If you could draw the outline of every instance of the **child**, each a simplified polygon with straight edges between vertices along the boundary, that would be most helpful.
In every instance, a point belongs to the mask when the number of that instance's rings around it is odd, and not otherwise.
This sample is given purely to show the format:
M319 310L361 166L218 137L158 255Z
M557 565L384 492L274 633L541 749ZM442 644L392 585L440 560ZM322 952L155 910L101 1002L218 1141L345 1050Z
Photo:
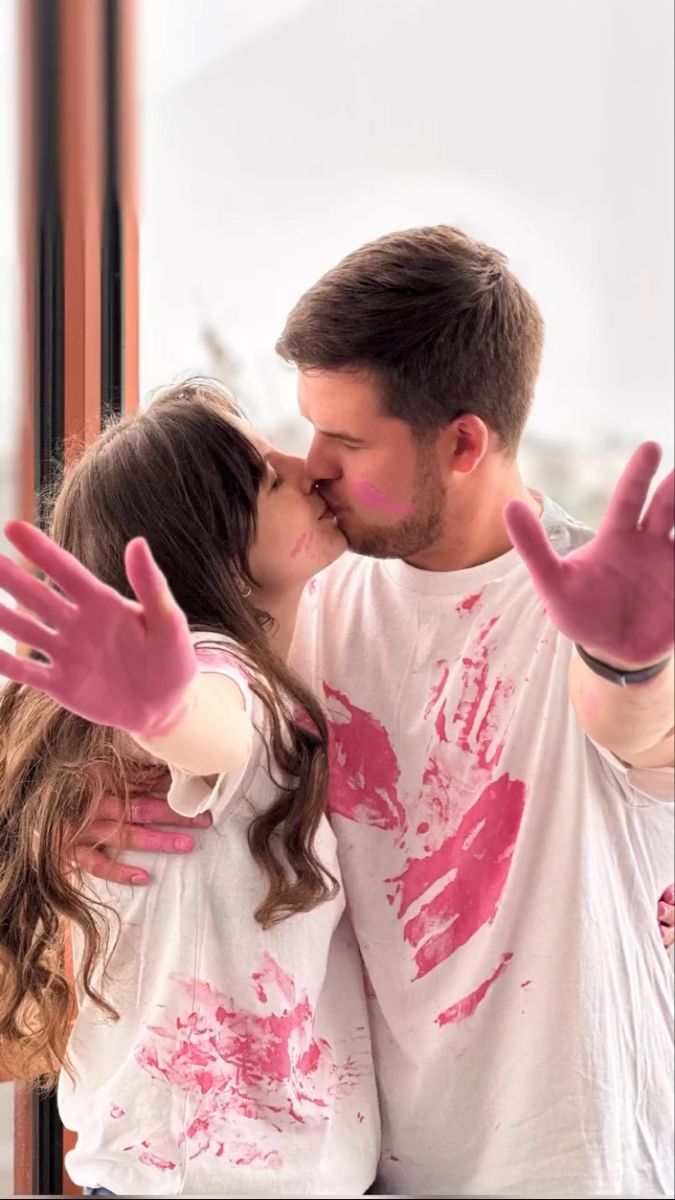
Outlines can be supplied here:
M300 461L276 453L244 422L218 384L196 381L161 393L148 410L108 428L68 474L53 511L52 541L30 525L10 521L6 533L19 553L54 582L50 587L7 559L0 560L0 585L19 602L22 612L0 606L0 628L35 652L27 659L0 652L0 672L11 678L0 703L0 1039L28 1076L38 1060L60 1065L59 1103L62 1119L79 1137L66 1165L78 1185L129 1194L229 1193L285 1196L363 1194L376 1176L379 1126L360 958L346 918L333 834L326 819L328 777L325 722L317 703L284 664L303 585L344 550L344 540L323 501L311 490ZM68 877L69 845L104 795L117 793L161 762L172 770L170 804L181 815L210 814L213 826L198 832L201 853L185 857L157 855L152 890ZM75 928L78 1012L72 1031L73 996L63 966L63 918Z

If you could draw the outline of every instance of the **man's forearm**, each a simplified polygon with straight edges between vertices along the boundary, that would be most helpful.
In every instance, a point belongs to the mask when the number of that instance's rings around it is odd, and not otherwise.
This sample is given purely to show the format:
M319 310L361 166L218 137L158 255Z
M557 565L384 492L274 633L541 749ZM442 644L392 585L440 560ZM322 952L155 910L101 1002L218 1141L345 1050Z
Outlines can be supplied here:
M583 727L590 737L628 763L653 767L673 765L674 689L673 657L660 674L648 682L621 687L599 676L575 653L570 668L569 684L571 701ZM612 660L609 665L622 669L635 669L649 665ZM584 647L592 656L608 661L606 656L590 647Z

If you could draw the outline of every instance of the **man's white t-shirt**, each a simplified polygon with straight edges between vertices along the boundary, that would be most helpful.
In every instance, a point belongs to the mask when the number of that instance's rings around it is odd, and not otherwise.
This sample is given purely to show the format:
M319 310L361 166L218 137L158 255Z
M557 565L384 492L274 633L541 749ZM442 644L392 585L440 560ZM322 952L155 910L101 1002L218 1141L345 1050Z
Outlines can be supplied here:
M191 855L124 855L150 869L151 886L131 888L91 879L94 894L119 917L119 934L106 973L96 984L121 1016L114 1023L84 995L68 1048L76 1078L61 1074L58 1104L64 1125L78 1134L76 1148L67 1155L68 1173L76 1183L124 1194L221 1194L287 1196L362 1194L374 1180L380 1143L378 1110L360 956L347 918L342 887L335 899L263 930L253 915L267 893L267 878L254 861L246 837L253 816L270 805L277 794L267 772L265 716L243 672L218 639L208 638L211 651L199 650L201 669L229 675L237 681L256 730L249 760L241 770L221 777L213 787L200 777L174 770L169 803L186 816L210 810L214 827L194 833L198 844ZM319 859L339 882L335 836L324 818L315 845Z
M383 1126L380 1190L391 1193L546 1197L673 1196L673 984L671 963L661 944L656 917L657 898L673 877L672 771L632 771L587 739L568 700L567 674L574 647L554 629L515 550L494 561L454 573L425 572L393 560L378 561L347 555L310 583L303 600L292 659L328 707L332 736L332 817L348 904L372 991L370 1014ZM549 500L541 517L554 548L565 555L592 535Z

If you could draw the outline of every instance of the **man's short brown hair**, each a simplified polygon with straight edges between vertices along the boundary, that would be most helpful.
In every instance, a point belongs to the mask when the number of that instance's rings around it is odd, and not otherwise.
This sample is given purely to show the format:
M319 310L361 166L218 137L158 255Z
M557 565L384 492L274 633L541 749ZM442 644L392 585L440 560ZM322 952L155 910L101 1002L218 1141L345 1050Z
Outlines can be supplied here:
M505 449L518 445L531 403L540 363L544 324L538 306L508 268L506 256L449 226L435 226L394 233L367 244L343 259L300 298L290 314L276 349L283 359L305 370L367 370L381 387L385 412L408 423L419 436L431 433L465 413L477 414L498 434Z

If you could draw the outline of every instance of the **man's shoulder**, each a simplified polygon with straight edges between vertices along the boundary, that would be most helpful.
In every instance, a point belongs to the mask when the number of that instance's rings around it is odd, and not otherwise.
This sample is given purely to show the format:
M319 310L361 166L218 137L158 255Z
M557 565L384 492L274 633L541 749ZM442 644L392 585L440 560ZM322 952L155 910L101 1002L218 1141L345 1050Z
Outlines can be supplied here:
M585 544L595 536L596 530L573 516L557 502L546 495L543 499L544 506L542 518L548 538L555 550L562 556L567 555Z

